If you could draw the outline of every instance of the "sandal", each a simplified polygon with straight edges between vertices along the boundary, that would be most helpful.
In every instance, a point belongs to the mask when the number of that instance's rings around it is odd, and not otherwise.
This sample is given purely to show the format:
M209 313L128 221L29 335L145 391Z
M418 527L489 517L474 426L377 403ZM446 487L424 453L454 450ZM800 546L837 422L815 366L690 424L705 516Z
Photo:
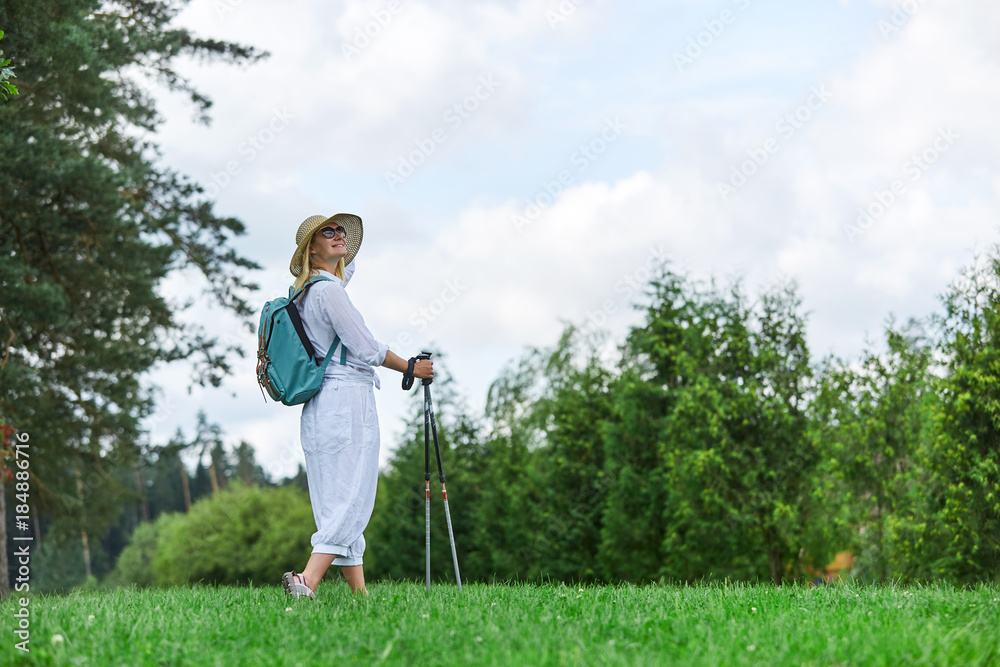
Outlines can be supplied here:
M315 598L315 592L307 587L303 574L292 571L283 574L282 579L284 591L294 599L302 597Z

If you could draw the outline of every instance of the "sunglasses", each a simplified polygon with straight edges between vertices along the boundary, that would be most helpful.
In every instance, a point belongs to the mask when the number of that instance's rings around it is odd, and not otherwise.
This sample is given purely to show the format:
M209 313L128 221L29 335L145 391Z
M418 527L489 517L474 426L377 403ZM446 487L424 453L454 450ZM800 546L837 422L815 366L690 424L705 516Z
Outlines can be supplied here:
M333 239L338 233L346 239L346 231L341 225L336 227L325 227L318 231L327 239Z

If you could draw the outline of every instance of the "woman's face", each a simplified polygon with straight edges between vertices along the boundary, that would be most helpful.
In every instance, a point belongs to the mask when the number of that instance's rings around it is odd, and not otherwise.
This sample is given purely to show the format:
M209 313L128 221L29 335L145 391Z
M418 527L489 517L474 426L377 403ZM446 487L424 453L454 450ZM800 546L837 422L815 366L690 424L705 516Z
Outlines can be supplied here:
M309 248L310 262L313 266L330 270L335 267L339 259L346 256L347 252L346 239L343 228L333 224L326 224L314 234Z

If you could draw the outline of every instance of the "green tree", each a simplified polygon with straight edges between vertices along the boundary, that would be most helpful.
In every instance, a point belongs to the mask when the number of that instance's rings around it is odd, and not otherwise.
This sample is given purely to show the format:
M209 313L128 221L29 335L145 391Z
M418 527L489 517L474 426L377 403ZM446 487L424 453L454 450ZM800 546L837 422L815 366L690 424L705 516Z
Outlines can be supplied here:
M935 319L941 330L939 352L945 366L933 410L931 436L921 458L924 473L913 482L920 485L913 512L901 522L899 533L909 547L907 575L943 577L960 582L995 581L1000 579L1000 247L984 262L976 262L957 279L943 298L946 312Z
M256 461L254 448L246 440L241 440L239 445L235 449L233 453L235 459L232 474L246 486L268 486L273 485L270 477L266 472Z
M222 440L222 429L218 424L210 423L204 411L200 410L197 415L196 436L190 447L198 452L198 464L192 498L196 499L208 492L217 493L223 489L231 475L232 466ZM208 468L203 467L202 461L208 453Z
M816 541L807 537L817 517L811 482L820 450L809 434L806 405L811 376L804 321L793 285L766 291L755 305L749 303L737 282L726 295L713 286L700 288L665 268L653 282L646 324L631 331L626 345L615 419L608 428L608 451L627 451L632 462L619 477L619 488L610 496L604 519L606 545L603 552L611 578L646 579L660 576L688 580L710 577L750 578L769 575L776 582L797 573L800 559L817 560L827 555L807 553Z
M131 539L118 558L114 570L105 584L109 586L124 586L135 585L139 587L151 587L157 583L153 572L153 561L155 557L160 530L165 521L158 520L153 522L145 523L136 528L131 535Z
M885 350L867 348L858 362L852 364L830 360L825 370L828 378L823 387L827 396L816 400L830 407L825 416L816 415L827 427L821 436L824 456L833 458L830 471L838 480L842 506L847 508L847 520L855 527L850 546L858 555L858 575L886 582L893 574L892 561L895 557L891 526L906 508L915 486L919 486L920 472L915 467L927 426L928 404L934 398L933 379L929 375L932 347L923 335L920 323L913 321L900 330L891 319L885 330Z
M13 60L3 58L3 52L0 48L0 95L5 100L9 99L9 96L18 94L18 89L12 84L8 82L11 77L15 77L13 68L9 66ZM0 30L0 40L2 40L5 34L3 30Z
M538 480L536 515L542 529L528 542L531 549L527 555L527 576L531 579L551 578L561 580L593 581L602 578L598 557L600 551L604 509L608 490L616 481L606 469L603 431L602 427L611 416L612 401L609 386L613 374L600 363L599 351L602 337L585 338L571 325L565 329L557 345L540 355L540 397L533 402L530 422L541 429L542 441L532 452L530 479Z
M696 307L686 279L663 266L649 284L645 324L630 331L623 346L619 375L611 384L612 414L603 427L606 466L604 471L614 483L608 488L602 524L599 559L604 577L612 581L640 581L658 579L661 569L661 548L667 533L664 513L667 489L660 451L665 422L675 405L677 388L686 381L682 356L685 327Z
M418 380L412 391L412 411L407 423L404 439L395 450L389 464L380 472L373 516L366 531L366 572L371 578L420 579L425 578L425 514L423 389ZM483 470L482 449L479 444L479 427L471 417L453 386L444 358L436 360L432 395L460 568L464 579L480 579L484 576L477 563L473 514L479 504L479 477ZM432 577L444 581L453 581L454 574L433 445L430 439Z
M179 431L171 441L155 450L155 461L149 466L147 475L149 519L155 521L157 517L164 513L185 512L189 509L190 489L185 490L187 473L180 455L189 448L190 444L183 441L182 435Z
M246 295L253 286L242 277L257 265L235 253L230 241L245 230L238 220L216 216L199 186L157 163L156 145L139 137L155 130L160 120L152 99L134 77L142 74L190 96L205 121L209 104L172 66L178 55L240 63L252 62L262 55L251 48L195 36L169 25L184 3L63 0L51 3L3 2L0 17L19 59L20 94L0 106L0 312L0 411L32 438L35 497L43 511L75 519L65 525L96 535L117 516L132 487L121 487L112 471L133 466L140 457L140 421L152 412L153 396L140 380L155 363L190 360L198 383L219 384L236 349L222 344L199 326L182 322L181 308L161 293L165 277L176 271L201 278L208 299L252 325ZM93 485L84 513L75 481L78 475L86 483L95 475L108 483Z
M541 397L541 376L545 353L537 349L530 349L519 359L507 365L490 387L487 399L479 465L478 503L474 507L474 549L469 559L475 571L504 580L525 580L536 572L549 547L545 519L540 510L545 479L534 465L533 451L543 445L543 424L538 421L539 413L533 406Z
M278 486L293 486L299 489L308 495L308 483L306 471L303 464L299 462L295 475L282 479L278 484Z

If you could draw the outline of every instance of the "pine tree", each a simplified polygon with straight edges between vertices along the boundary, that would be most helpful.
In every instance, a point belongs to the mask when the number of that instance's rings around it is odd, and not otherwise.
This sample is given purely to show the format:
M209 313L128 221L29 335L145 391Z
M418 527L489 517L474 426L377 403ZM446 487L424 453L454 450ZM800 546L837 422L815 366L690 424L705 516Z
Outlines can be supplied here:
M961 582L994 581L1000 578L1000 247L996 247L986 261L967 268L944 296L945 313L937 318L941 333L938 354L947 366L937 387L938 399L931 415L931 436L922 454L921 492L913 514L901 531L909 540L909 574L942 577Z
M411 417L407 421L406 436L393 453L392 459L379 476L375 507L366 534L366 570L372 578L416 579L423 580L425 576L425 541L424 434L423 389L418 379L412 391ZM449 496L454 535L463 579L475 579L487 576L478 564L474 513L479 505L479 485L484 463L479 440L479 427L468 415L466 408L455 392L443 358L435 358L435 380L431 386L439 440ZM454 573L435 458L432 435L430 441L431 488L432 576L437 580L454 581Z
M827 426L820 437L825 456L833 459L831 473L839 482L841 505L847 508L850 522L855 527L852 548L858 555L858 576L886 582L893 574L891 562L896 556L892 537L893 525L908 506L908 499L919 479L916 459L923 444L928 401L933 399L933 383L929 371L932 349L922 334L920 324L912 320L905 328L898 328L891 319L885 329L885 348L880 350L867 347L858 363L832 362L825 366L824 396L817 399L817 403L835 406L836 413L816 414L816 419Z
M32 493L45 513L76 516L76 529L98 534L115 519L133 488L119 486L114 470L129 469L140 457L140 421L154 409L153 394L140 380L155 363L189 360L195 369L194 382L217 385L228 371L234 351L201 327L182 323L176 306L160 290L166 276L181 269L200 276L212 302L247 321L252 312L244 296L254 287L242 276L257 265L235 253L230 241L245 231L239 220L215 216L200 187L157 162L156 145L138 137L155 130L160 120L151 97L134 77L145 74L190 97L204 121L210 102L172 68L178 55L245 64L262 56L252 48L195 36L169 24L184 3L64 0L40 3L0 2L0 23L7 31L5 43L18 57L19 95L0 105L0 343L0 410L19 430L30 433L33 445ZM86 526L74 481L80 472L86 506Z
M661 548L667 534L665 515L667 489L661 451L665 421L674 408L676 391L687 375L681 365L685 324L695 306L686 279L663 265L649 285L645 324L630 331L623 347L619 375L611 384L612 413L603 428L605 472L614 483L608 488L601 531L600 563L603 575L609 581L642 581L660 578L662 565Z
M232 474L246 486L268 486L272 485L271 479L264 469L256 462L254 448L247 442L243 439L234 451L235 461Z
M606 468L603 427L611 415L612 399L609 388L611 373L601 365L598 354L601 337L585 338L575 327L567 327L555 348L543 351L541 375L543 386L541 396L532 406L531 421L539 426L543 434L542 444L533 451L530 478L540 480L537 510L542 529L533 541L534 550L527 576L532 579L552 578L559 580L593 581L602 577L599 556L606 496L617 481Z

